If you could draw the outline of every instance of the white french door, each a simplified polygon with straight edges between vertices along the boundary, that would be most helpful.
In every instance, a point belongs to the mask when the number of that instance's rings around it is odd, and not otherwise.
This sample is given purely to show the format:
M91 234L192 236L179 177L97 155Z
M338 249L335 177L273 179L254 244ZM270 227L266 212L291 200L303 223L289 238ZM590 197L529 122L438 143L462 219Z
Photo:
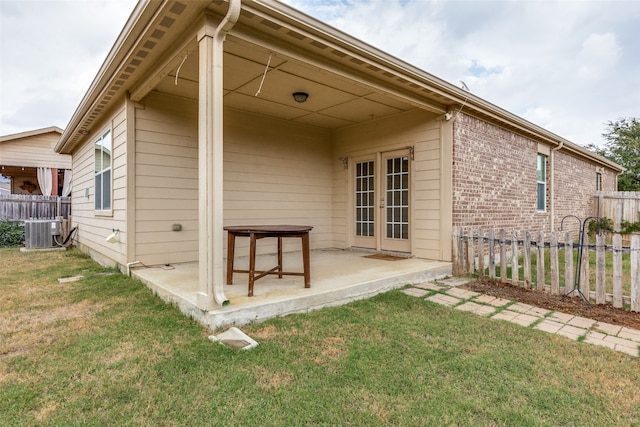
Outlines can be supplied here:
M410 158L408 150L402 150L373 155L368 158L356 159L354 165L354 227L353 246L386 251L411 252L410 231Z

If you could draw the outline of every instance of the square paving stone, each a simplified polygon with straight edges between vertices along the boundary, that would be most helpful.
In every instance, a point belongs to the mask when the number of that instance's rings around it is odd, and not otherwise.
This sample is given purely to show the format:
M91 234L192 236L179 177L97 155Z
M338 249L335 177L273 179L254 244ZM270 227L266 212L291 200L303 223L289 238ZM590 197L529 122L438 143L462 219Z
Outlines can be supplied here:
M575 316L570 320L566 323L569 325L575 326L581 328L588 329L592 327L593 325L597 323L597 321L579 316Z
M496 313L490 318L495 319L502 320L511 321L521 314L513 311L506 310Z
M624 338L640 343L640 331L626 327L622 327L621 331L619 332L617 336L623 338Z
M482 315L487 315L496 311L495 307L484 305L479 304L472 302L467 302L463 304L456 307L455 308L459 310L471 312L475 314Z
M431 290L438 291L444 289L443 287L431 282L426 282L422 283L413 285L414 287Z
M472 291L456 288L451 288L446 291L446 293L455 297L463 299L467 299L475 297L480 295L479 293Z
M418 297L422 297L429 293L428 291L422 289L414 288L409 288L402 290L402 292L410 296Z
M559 322L566 323L570 321L575 316L559 312L553 312L548 318L552 320L555 320Z
M560 330L556 332L556 334L564 336L571 339L576 340L581 336L585 335L587 331L584 329L569 325L564 325Z
M601 331L607 334L612 335L617 335L622 329L622 327L618 325L615 325L603 322L599 322L594 325L593 326L592 328L598 331Z
M519 312L520 313L526 313L534 307L528 304L520 303L516 303L508 307L510 310Z
M491 305L495 307L501 307L511 302L510 300L495 297L488 295L481 295L475 299L475 301Z
M448 306L453 306L459 303L460 303L460 299L448 295L440 294L435 294L426 298L426 300L443 305Z
M547 319L545 319L534 327L534 329L536 329L547 332L552 333L557 333L564 325L564 324Z

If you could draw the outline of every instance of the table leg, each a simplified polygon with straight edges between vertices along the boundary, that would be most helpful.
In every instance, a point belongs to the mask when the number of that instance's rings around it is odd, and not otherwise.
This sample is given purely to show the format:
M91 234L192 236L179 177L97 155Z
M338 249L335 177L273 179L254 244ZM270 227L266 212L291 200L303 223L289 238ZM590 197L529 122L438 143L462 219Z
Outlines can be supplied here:
M282 275L283 270L282 251L282 237L278 237L278 276L281 280L283 277L283 273Z
M256 245L256 235L252 232L250 235L250 248L249 271L249 284L248 295L249 297L253 296L253 292L255 275L255 267Z
M302 248L303 258L304 272L305 288L310 288L310 270L309 239L309 234L305 232L302 236Z
M233 280L234 261L235 251L235 233L231 232L228 232L227 270L227 285L231 285Z

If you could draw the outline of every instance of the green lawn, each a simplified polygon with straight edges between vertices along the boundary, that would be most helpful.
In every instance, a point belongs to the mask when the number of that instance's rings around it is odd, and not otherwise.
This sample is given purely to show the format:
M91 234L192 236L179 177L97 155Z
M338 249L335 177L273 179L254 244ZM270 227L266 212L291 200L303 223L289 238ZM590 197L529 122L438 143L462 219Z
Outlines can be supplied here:
M232 350L205 338L211 333L155 297L139 282L101 268L78 252L23 254L14 249L0 249L0 425L297 426L475 425L507 426L628 426L640 423L640 361L625 354L447 308L395 291L348 305L241 327L260 344L250 351ZM60 284L56 279L82 274L82 281Z

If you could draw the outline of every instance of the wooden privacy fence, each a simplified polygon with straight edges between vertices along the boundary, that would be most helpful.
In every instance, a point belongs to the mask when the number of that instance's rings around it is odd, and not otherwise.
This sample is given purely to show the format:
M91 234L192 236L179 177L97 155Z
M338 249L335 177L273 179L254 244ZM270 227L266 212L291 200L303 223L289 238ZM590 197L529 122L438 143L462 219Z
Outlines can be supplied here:
M47 196L37 195L9 195L7 196L0 196L0 220L4 219L15 220L39 219L52 218L59 216L65 218L69 218L71 211L71 201L70 197Z
M623 246L621 236L615 233L609 245L604 234L597 235L595 243L589 244L586 232L582 242L574 242L572 233L564 233L561 240L558 232L551 233L547 241L543 232L536 233L499 230L467 229L456 226L453 237L453 274L459 276L476 274L480 277L549 292L554 295L568 294L579 295L578 290L587 298L601 304L611 301L614 307L621 308L628 304L631 311L640 312L640 235L631 235L631 246ZM582 251L582 259L577 258Z
M598 192L594 197L594 215L601 218L608 218L612 220L616 230L619 230L622 221L626 221L633 223L640 220L640 192Z

